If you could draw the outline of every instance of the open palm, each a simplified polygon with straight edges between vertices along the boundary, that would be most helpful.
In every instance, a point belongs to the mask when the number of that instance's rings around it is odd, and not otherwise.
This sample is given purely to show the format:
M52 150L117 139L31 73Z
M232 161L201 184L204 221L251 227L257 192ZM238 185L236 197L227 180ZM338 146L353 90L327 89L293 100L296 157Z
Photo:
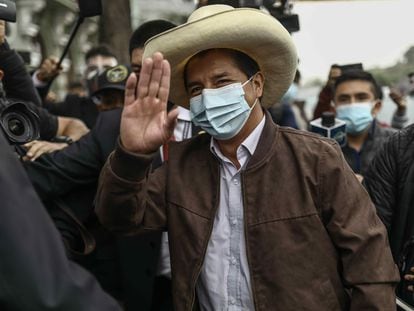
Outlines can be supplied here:
M176 109L167 113L167 106L170 84L170 66L168 61L164 60L163 55L157 52L152 57L144 60L138 82L136 75L132 74L129 78L126 85L124 108L122 115L120 132L121 142L126 149L131 152L144 154L156 151L160 146L168 141L173 133L176 120L178 113Z

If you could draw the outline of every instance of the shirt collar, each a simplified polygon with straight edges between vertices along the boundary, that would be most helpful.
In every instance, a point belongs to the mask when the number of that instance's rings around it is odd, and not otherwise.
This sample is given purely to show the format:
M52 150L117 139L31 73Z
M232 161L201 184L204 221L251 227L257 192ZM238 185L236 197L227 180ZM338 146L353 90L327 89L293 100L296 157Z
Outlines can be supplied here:
M241 157L239 156L243 151L242 147L247 150L251 157L253 155L256 149L265 124L265 117L264 115L262 119L260 122L256 127L249 135L241 144L237 149L237 155L238 159ZM216 140L212 137L211 136L210 146L210 150L211 152L222 160L226 157L222 154L218 144Z
M178 111L178 114L177 119L185 121L191 121L190 112L189 110L184 108L180 106L177 107Z

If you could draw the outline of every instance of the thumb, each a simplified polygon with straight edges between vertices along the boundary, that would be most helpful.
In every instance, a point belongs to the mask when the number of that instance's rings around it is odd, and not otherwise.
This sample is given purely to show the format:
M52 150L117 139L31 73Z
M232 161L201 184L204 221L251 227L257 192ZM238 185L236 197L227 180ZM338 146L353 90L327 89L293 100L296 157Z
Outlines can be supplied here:
M166 126L167 130L169 133L173 133L177 120L178 114L178 110L179 109L175 108L168 112L166 122Z

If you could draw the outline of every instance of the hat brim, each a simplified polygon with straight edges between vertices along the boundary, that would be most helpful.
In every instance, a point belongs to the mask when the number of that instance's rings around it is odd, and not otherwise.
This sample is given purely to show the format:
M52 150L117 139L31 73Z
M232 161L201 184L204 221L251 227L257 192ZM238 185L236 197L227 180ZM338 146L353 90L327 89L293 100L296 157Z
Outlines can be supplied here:
M189 99L184 82L184 73L185 67L190 58L204 50L221 48L238 50L248 55L257 62L265 78L264 89L261 104L266 108L278 102L293 81L297 64L297 57L296 50L291 37L287 30L273 17L259 10L244 8L236 9L232 8L179 26L153 37L146 42L143 58L150 57L156 52L161 52L171 65L171 76L170 99L174 104L189 108Z

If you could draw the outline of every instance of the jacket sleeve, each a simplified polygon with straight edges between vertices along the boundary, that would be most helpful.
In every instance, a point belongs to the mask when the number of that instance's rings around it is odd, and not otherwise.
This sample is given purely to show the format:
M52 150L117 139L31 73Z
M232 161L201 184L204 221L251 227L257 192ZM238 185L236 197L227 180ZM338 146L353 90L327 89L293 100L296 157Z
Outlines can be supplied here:
M26 71L24 63L21 57L17 53L16 51L9 49L7 42L5 42L0 50L0 67L4 72L4 86L7 96L7 97L14 98L34 103L37 106L41 106L41 101L36 89L35 88L32 80L28 72Z
M394 214L394 209L397 205L397 186L398 152L399 132L385 142L372 161L366 174L363 183L369 194L377 210L379 216L389 231L390 231Z
M95 125L91 131L64 149L48 154L44 154L33 162L28 161L23 163L27 172L35 188L42 199L47 199L53 196L60 196L68 194L73 190L86 186L93 186L95 190L99 174L105 162L111 151L115 148L119 130L120 118L121 110L114 110L100 113Z
M351 291L351 310L395 310L395 287L399 280L399 275L393 260L389 246L386 229L377 215L374 207L367 193L357 179L345 161L338 145L332 143L322 155L320 165L320 202L322 218L332 240L338 251L344 283Z
M166 229L166 210L165 195L166 163L151 173L151 164L156 154L150 155L142 155L132 154L128 152L119 143L114 152L110 155L104 167L101 172L96 199L95 200L96 212L101 223L110 230L126 234L131 234L148 230L154 230L161 231Z
M116 311L121 309L115 301L103 291L91 274L67 259L62 241L60 236L30 184L23 169L0 133L0 190L2 201L0 211L1 223L0 232L0 310L21 310L44 311L50 310L107 311Z
M92 185L96 183L99 175L100 170L104 162L101 158L99 147L96 137L96 133L91 131L79 140L70 145L62 150L49 154L42 155L39 159L34 162L29 161L24 163L27 172L36 190L41 198L45 199L51 196L58 196L67 194L74 188L87 185Z

